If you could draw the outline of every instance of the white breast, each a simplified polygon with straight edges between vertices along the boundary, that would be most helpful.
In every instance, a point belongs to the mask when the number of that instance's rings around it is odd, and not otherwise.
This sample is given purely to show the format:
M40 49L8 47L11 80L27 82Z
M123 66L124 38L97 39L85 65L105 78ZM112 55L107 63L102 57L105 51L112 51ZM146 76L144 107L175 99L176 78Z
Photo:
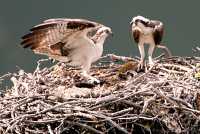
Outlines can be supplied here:
M144 27L141 23L141 25L135 26L134 29L136 29L140 31L141 32L140 39L140 43L145 44L150 44L154 43L153 32L153 28L148 27Z
M151 34L153 33L153 28L149 27L146 27L142 24L140 23L139 22L137 27L139 27L144 35Z
M88 39L87 39L82 38L74 42L73 43L74 46L79 46L76 49L72 50L72 51L69 56L70 58L73 62L75 66L79 66L85 63L86 62L92 63L99 59L101 56L103 52L103 45L99 44L94 44L94 42Z
M141 43L144 44L154 44L154 39L152 34L149 34L145 35L141 35L140 40Z

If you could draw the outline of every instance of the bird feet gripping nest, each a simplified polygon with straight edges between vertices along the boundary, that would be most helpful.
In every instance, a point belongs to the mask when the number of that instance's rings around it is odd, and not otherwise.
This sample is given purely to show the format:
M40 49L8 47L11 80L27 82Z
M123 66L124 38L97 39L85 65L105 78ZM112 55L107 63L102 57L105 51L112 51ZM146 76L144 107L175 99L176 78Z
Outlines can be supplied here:
M85 78L88 84L92 84L95 85L100 84L100 80L90 75L85 71L82 71L81 75Z

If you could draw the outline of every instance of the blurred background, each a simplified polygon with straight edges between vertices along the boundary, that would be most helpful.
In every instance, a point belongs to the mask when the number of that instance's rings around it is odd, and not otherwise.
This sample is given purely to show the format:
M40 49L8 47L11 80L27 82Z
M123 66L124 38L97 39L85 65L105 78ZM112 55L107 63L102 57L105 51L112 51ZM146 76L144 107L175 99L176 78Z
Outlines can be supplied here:
M131 57L139 56L138 48L135 45L130 38L130 28L129 23L133 16L141 15L153 19L160 19L165 25L165 34L163 42L167 45L174 55L185 56L193 56L192 48L196 46L200 46L199 29L200 19L199 15L200 11L199 4L200 6L200 1L166 1L156 0L152 1L136 0L63 0L53 1L47 0L38 1L40 0L1 0L0 7L0 76L8 72L14 72L20 68L24 69L26 71L30 72L35 69L37 60L47 56L35 55L28 49L24 49L20 46L21 38L32 26L41 23L44 19L65 17L72 18L83 18L96 21L112 28L114 33L114 37L108 39L105 44L104 54L109 53L113 53L118 55L133 56ZM156 53L158 54L161 52L157 48Z

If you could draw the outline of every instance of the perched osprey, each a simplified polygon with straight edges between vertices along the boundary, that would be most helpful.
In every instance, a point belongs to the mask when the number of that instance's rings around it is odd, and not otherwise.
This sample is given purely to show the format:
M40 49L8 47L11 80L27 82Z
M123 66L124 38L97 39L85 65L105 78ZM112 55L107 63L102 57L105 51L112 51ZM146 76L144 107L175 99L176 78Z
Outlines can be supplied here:
M28 34L24 35L22 39L21 45L25 48L29 47L36 53L46 55L50 57L59 61L64 62L68 65L73 66L77 66L82 68L82 75L90 81L88 82L94 82L99 83L99 80L93 77L88 74L92 63L98 60L101 56L103 52L103 45L105 40L109 34L112 34L111 28L110 28L98 23L82 19L55 18L57 19L50 19L46 20L42 23L33 27Z
M167 56L171 56L171 52L169 50L166 46L160 44L162 40L164 31L163 23L161 21L155 20L151 20L146 18L142 16L135 16L137 17L133 17L132 21L130 23L132 28L131 31L133 37L136 43L138 43L138 46L141 57L140 64L140 68L143 67L144 63L145 53L144 48L144 44L149 44L150 46L149 45L148 55L150 66L153 66L153 62L152 55L154 51L155 46L156 47L164 49Z

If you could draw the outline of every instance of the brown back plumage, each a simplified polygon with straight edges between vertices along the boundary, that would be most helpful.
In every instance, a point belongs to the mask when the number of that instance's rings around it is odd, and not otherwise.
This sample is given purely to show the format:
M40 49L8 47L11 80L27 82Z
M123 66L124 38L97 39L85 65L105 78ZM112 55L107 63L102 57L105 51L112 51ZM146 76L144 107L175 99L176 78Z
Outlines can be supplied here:
M132 35L136 43L140 42L139 41L140 34L141 34L139 30L135 29L132 31Z
M164 28L163 24L159 21L155 20L151 20L149 24L150 25L152 25L150 26L154 28L153 38L154 37L155 44L158 45L161 43L164 33Z

